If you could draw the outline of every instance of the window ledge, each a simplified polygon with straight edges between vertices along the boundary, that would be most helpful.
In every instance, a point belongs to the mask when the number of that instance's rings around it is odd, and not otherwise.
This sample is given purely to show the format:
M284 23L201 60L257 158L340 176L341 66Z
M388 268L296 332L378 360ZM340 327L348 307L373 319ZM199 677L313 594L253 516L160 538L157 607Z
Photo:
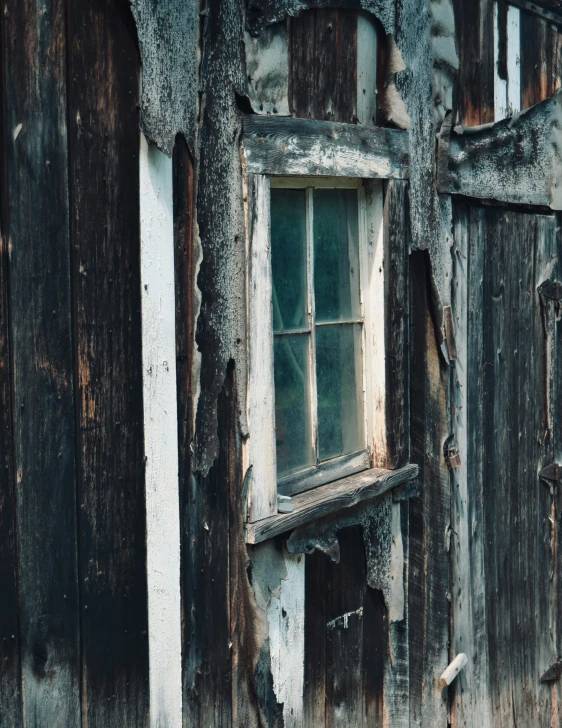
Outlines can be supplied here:
M246 544L256 544L279 535L317 519L356 505L363 501L377 497L416 478L419 472L418 466L411 464L399 469L391 470L375 468L355 474L334 482L297 495L292 498L294 509L292 513L278 514L253 523L246 524L245 529Z

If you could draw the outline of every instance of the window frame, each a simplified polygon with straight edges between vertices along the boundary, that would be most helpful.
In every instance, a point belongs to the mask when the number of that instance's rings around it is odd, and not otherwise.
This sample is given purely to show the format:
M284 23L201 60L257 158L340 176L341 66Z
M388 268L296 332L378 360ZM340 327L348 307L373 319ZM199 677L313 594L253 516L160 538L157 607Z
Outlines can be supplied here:
M276 176L249 173L246 179L248 224L247 277L248 357L247 410L249 435L243 450L247 484L248 521L252 523L277 513L278 495L290 496L332 483L355 474L386 465L386 405L385 326L384 213L382 180L377 178L365 180L355 177ZM328 189L358 189L359 256L360 264L360 304L363 323L363 402L366 450L335 458L277 480L275 428L275 396L273 372L273 350L272 281L270 227L270 192L272 188L305 189L310 187Z

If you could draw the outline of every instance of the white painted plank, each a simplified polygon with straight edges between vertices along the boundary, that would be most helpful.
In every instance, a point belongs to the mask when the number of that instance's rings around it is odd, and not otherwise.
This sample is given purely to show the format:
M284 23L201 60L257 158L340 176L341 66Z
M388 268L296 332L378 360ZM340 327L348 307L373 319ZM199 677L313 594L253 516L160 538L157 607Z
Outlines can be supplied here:
M494 114L495 122L507 117L508 113L507 90L507 81L500 78L498 73L499 55L499 41L498 18L499 11L498 6L497 0L494 4L493 20L494 24Z
M498 3L494 1L494 66L495 70L494 79L495 121L499 121L513 114L521 109L521 78L520 55L521 51L520 30L520 9L509 5L507 13L507 65L508 77L507 81L498 76L499 50Z
M367 441L374 467L387 467L387 460L385 407L386 403L385 326L383 211L382 184L378 181L373 181L360 191L360 238L363 316L365 321L365 406Z
M521 70L520 57L521 53L520 20L521 14L519 9L510 5L508 9L507 28L507 59L508 73L507 100L508 112L510 116L521 109Z
M153 145L149 145L141 133L140 174L143 387L146 470L147 564L149 630L149 663L150 723L153 728L182 728L181 665L180 552L176 377L172 172L172 161Z
M249 434L245 454L246 467L252 469L248 495L248 518L251 523L277 514L276 456L273 357L272 280L270 246L270 194L268 177L260 175L250 175L248 179L249 218L248 265L248 345L249 367L247 406Z
M365 13L359 13L357 31L357 119L362 125L374 126L376 122L377 94L377 85L376 81L377 71L377 37L374 19L372 15Z
M303 722L304 669L305 559L303 554L290 554L284 549L284 557L288 575L287 580L282 581L279 597L272 596L268 612L271 661L274 689L278 701L283 703L284 728L302 728Z

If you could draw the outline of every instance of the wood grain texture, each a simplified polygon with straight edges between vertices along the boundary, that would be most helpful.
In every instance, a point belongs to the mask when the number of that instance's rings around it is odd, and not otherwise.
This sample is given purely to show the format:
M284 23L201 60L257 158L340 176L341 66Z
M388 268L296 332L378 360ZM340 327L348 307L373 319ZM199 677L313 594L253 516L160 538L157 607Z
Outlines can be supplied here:
M371 464L369 453L363 452L341 457L293 475L287 476L278 481L278 494L290 496L300 493L365 470L369 468Z
M543 19L531 13L521 11L521 69L522 91L522 108L527 108L539 102L544 100L560 87L562 71L562 28L553 26Z
M386 324L385 329L386 405L385 409L387 462L386 468L401 468L409 462L410 445L409 357L409 286L408 263L410 244L409 215L409 189L407 181L390 180L387 187L384 205L384 245L385 275L384 300Z
M7 167L5 161L5 126L4 122L5 102L3 76L3 36L2 29L3 15L0 14L0 165L2 169L0 176L0 410L2 414L0 425L0 582L3 586L3 595L0 606L0 701L3 716L0 720L9 725L20 725L22 721L21 682L21 670L19 654L19 607L16 526L16 494L14 472L12 397L11 386L10 334L8 300L8 257L7 240L2 233L8 227L7 184Z
M409 174L409 156L408 133L400 130L378 128L370 129L361 126L333 122L251 116L245 115L244 120L244 134L243 143L247 169L249 173L262 174L307 176L340 176L370 178L407 178Z
M363 501L377 497L416 478L419 468L415 465L406 465L405 467L392 471L375 468L317 488L293 497L294 512L286 514L279 514L259 522L246 525L246 541L253 544L271 538L322 517L356 505Z
M449 474L443 455L443 445L448 434L448 405L449 373L438 348L436 327L432 314L431 292L426 257L422 251L410 255L411 354L410 361L411 383L411 459L420 465L420 480L423 490L421 499L410 500L409 545L409 641L410 663L410 720L413 725L447 725L447 698L438 687L438 678L449 662L448 646L449 634L449 605L447 598L449 583L449 557L447 552L445 535L450 519L450 487Z
M83 720L90 726L146 726L148 722L148 672L145 483L142 380L140 250L138 77L140 65L133 22L127 5L117 2L87 4L71 0L68 19L71 42L69 92L71 223L72 246L79 474L78 507L80 542L80 589L82 612L82 696Z
M21 680L21 669L19 651L19 613L18 574L16 530L16 496L14 462L12 395L12 377L9 310L9 264L7 231L9 226L8 170L7 163L6 95L4 70L5 60L4 14L0 13L0 240L0 409L2 416L0 423L0 581L3 585L3 597L0 603L0 701L4 722L8 725L20 725L22 721Z
M71 317L66 76L65 2L55 0L39 4L31 0L24 2L8 2L3 9L7 168L9 223L2 231L10 248L10 302L12 333L15 462L17 494L17 527L19 571L23 722L39 726L66 726L72 728L80 726L80 651L78 589L73 361L71 339Z
M277 484L275 422L275 391L274 378L272 290L270 227L270 195L268 178L261 175L251 175L248 179L248 202L249 236L248 255L248 350L249 364L247 413L249 433L246 456L251 475L248 490L247 516L251 523L277 514Z
M456 37L459 59L459 68L455 92L456 123L468 126L474 126L494 121L494 77L492 0L481 0L469 3L459 0L454 0Z
M302 12L300 16L289 19L289 108L292 115L301 118L352 123L357 118L357 12L342 9L327 8Z

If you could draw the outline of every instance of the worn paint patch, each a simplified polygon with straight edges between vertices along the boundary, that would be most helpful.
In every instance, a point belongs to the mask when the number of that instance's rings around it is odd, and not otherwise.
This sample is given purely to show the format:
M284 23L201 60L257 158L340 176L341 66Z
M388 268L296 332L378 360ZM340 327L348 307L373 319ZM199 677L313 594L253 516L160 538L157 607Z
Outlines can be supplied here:
M176 135L180 133L185 137L191 153L194 153L197 131L199 44L199 12L198 3L175 0L159 3L152 0L130 0L133 14L136 23L142 66L141 127L147 137L171 157Z

